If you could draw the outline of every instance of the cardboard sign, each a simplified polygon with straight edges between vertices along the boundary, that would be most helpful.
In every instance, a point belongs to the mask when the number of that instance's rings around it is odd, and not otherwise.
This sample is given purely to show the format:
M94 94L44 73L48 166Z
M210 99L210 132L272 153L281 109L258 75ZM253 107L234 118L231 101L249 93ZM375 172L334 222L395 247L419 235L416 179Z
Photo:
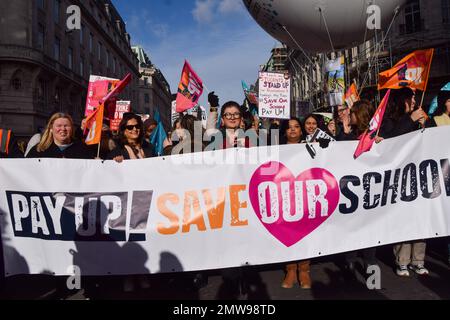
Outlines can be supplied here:
M114 114L114 119L111 119L110 123L110 127L111 131L117 131L119 130L119 126L124 114L130 112L131 112L131 101L117 101L116 104L116 108Z
M277 73L259 72L259 118L285 119L289 119L290 115L291 80L288 74Z

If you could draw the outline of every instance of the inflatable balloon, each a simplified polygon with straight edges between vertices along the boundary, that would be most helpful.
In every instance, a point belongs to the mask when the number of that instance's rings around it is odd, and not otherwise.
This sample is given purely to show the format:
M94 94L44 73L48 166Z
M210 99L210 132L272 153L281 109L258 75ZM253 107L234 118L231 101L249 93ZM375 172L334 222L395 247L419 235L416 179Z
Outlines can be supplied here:
M334 49L338 50L362 43L367 30L367 39L369 39L377 25L386 31L392 19L396 8L404 4L407 0L242 0L250 13L260 26L276 39L292 47L297 48L295 41L305 50L311 52L328 52L333 50L329 38L330 34ZM368 19L370 28L366 27Z

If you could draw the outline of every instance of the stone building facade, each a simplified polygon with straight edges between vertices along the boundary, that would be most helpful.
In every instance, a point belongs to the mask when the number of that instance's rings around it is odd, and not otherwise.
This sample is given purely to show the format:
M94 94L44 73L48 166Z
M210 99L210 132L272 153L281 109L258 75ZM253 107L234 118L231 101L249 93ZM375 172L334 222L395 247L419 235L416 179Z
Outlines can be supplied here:
M131 49L130 36L126 30L124 22L110 0L15 0L0 2L0 86L0 127L12 129L17 136L30 136L46 124L46 120L53 111L59 111L71 114L76 123L80 123L84 112L88 83L90 74L99 75L115 78L122 78L128 73L133 74L133 81L119 98L126 100L137 101L137 89L139 76L138 61ZM77 30L69 30L66 23L71 14L67 14L67 8L72 5L79 6L81 15L81 28Z
M139 80L138 93L138 102L140 109L144 110L144 113L153 116L156 110L160 112L161 119L166 130L170 130L171 120L171 102L172 100L170 87L162 72L153 64L143 48L140 46L133 46L132 49L138 58L139 62L139 69L141 76Z

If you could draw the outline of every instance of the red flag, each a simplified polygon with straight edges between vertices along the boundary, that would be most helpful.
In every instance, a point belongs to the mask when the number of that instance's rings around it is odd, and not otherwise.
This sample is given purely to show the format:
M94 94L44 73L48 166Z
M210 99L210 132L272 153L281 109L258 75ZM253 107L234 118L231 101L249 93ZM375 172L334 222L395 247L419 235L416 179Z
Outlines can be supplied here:
M87 136L85 140L86 145L92 145L99 144L101 139L102 130L103 124L104 106L102 103L86 120L86 129L88 132Z
M131 74L129 73L124 79L115 84L114 85L113 89L104 97L99 101L99 105L104 104L108 101L112 99L115 99L124 89L130 82L132 78Z
M199 99L203 92L203 85L202 81L194 71L190 65L186 60L185 62L182 73L180 82L178 87L178 91L176 101L176 112L180 113L192 108L198 104Z
M381 102L372 119L369 125L369 129L359 138L359 143L355 152L354 157L356 159L365 152L370 151L374 142L382 122L388 102L391 90L389 89Z
M429 49L427 50L418 50L408 55L399 62L392 68L379 74L379 79L378 90L387 89L400 89L405 87L409 87L413 89L417 89L422 91L426 91L431 65L434 53L434 49Z
M85 117L87 117L93 113L99 105L99 101L107 95L117 84L121 80L111 78L103 77L99 76L91 75L89 81L88 91L88 95L86 100Z

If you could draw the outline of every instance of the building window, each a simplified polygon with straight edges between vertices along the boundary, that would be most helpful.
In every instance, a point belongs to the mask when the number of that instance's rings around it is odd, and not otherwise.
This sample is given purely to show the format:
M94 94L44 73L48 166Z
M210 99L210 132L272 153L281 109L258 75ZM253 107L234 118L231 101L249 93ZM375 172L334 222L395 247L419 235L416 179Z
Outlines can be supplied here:
M450 21L450 0L441 0L442 8L442 15L443 23L449 23Z
M82 56L80 59L80 74L83 78L84 76L84 59Z
M55 90L55 103L59 111L62 111L62 89L58 87Z
M16 90L20 90L22 86L22 82L20 78L18 77L14 77L11 82L11 84L12 88Z
M422 27L420 8L420 4L418 0L411 0L405 7L405 24L404 28L406 34L414 33L419 31L423 28Z
M45 7L44 0L37 0L37 4L38 8L44 10L44 5Z
M144 79L144 86L148 86L148 79L146 76Z
M71 70L73 70L73 50L70 46L68 49L68 68Z
M107 51L106 56L106 68L110 68L109 67L110 53L108 49Z
M38 24L38 28L37 43L37 48L41 50L44 50L45 42L45 28L42 24Z
M102 45L99 41L98 44L98 58L100 62L102 58Z
M60 20L61 2L61 0L54 0L54 22L57 24L59 24Z
M46 81L41 79L38 81L38 85L36 90L37 92L37 98L39 103L43 104L47 104L48 100L48 86Z
M144 96L144 101L147 105L148 104L150 103L150 99L149 94L146 93Z
M114 58L113 65L113 72L115 75L116 71L116 62L117 64L116 58Z
M94 67L93 69L93 65L91 62L90 67L90 71L89 69L90 75L93 75L94 72L93 71Z
M54 47L54 59L58 61L60 60L60 39L56 37L55 36Z
M94 37L92 33L90 33L89 40L89 50L91 54L93 51L93 37Z

